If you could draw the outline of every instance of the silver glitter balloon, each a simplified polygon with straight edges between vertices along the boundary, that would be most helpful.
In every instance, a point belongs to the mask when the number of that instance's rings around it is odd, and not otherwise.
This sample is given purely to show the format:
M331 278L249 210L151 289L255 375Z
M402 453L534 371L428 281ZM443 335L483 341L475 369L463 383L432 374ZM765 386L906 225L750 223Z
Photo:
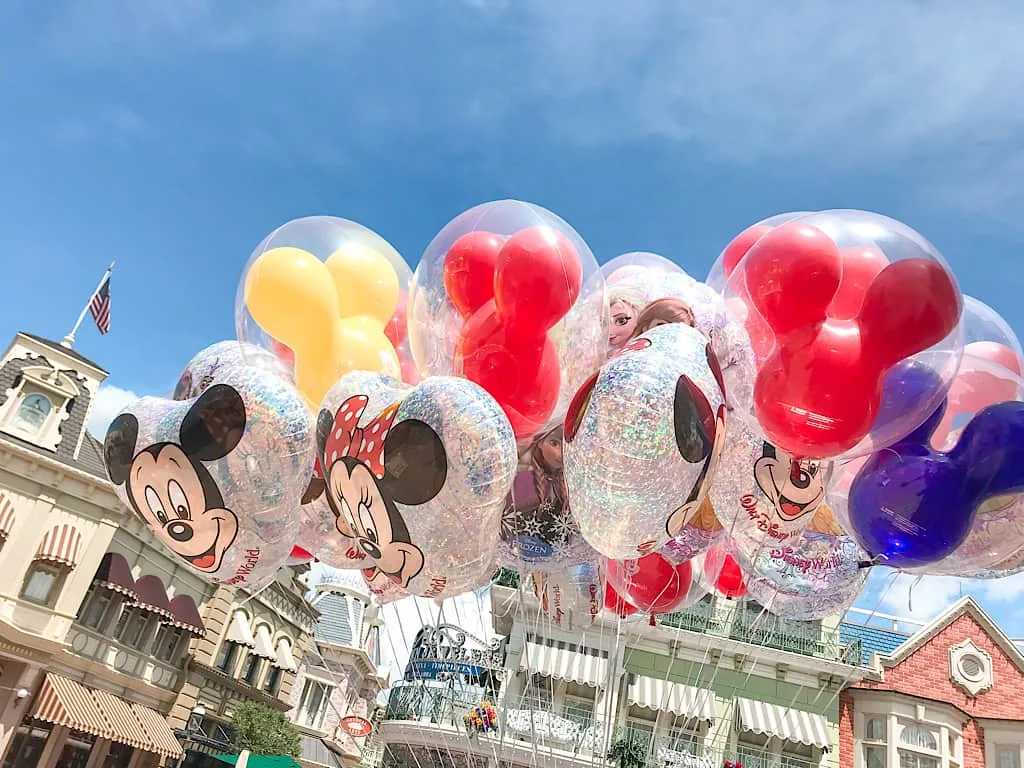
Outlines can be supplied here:
M510 424L498 404L480 387L461 378L431 377L414 387L374 374L354 373L343 376L324 398L318 418L319 459L326 474L327 493L338 532L356 539L371 568L395 581L411 594L442 600L486 583L492 572L501 513L515 473L517 452Z
M173 400L188 400L199 396L213 383L217 381L222 369L236 366L246 366L267 371L278 376L287 381L292 381L291 369L272 353L261 347L237 341L222 341L209 346L192 358L182 373L174 390Z
M706 338L698 330L682 324L657 326L628 344L620 355L608 361L575 399L566 417L565 472L573 513L587 542L598 552L612 559L624 560L658 550L696 514L704 500L725 436L725 406L721 387L711 364L715 360Z
M272 578L291 553L300 525L294 510L310 476L314 454L312 416L292 384L263 368L237 364L217 367L214 380L206 384L200 397L181 401L144 397L124 409L108 428L104 448L106 467L120 498L150 527L156 538L193 570L213 582L250 587ZM207 351L196 358L207 359Z

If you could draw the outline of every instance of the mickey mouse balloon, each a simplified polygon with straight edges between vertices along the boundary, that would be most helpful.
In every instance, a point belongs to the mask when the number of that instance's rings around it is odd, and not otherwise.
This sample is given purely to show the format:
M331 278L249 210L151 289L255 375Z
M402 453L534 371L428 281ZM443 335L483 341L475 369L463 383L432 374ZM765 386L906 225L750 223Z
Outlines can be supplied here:
M502 508L516 469L517 454L511 426L497 403L481 387L462 379L433 376L414 388L378 375L356 372L345 375L327 394L318 417L317 434L319 462L324 471L324 490L340 534L355 540L367 557L366 577L371 580L381 573L412 594L441 599L485 584L492 571Z
M105 465L119 497L185 565L215 583L249 586L267 581L287 559L297 536L296 502L308 483L314 452L312 418L298 391L279 376L258 367L237 365L218 367L215 378L197 398L181 401L145 396L122 411L108 429L104 444Z
M725 438L725 401L720 368L706 336L690 326L678 323L654 327L628 344L618 356L608 361L578 392L566 417L564 454L566 479L573 512L583 535L593 548L610 559L626 560L654 552L682 530L701 509Z

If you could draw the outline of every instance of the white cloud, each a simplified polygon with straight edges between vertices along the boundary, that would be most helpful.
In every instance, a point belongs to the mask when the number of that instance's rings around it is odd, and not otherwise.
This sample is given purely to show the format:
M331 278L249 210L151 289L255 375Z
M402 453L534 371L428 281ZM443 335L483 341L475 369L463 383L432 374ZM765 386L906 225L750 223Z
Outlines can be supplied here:
M99 389L92 403L87 430L95 437L100 440L104 438L107 428L116 415L127 405L140 397L134 392L114 386L103 384Z

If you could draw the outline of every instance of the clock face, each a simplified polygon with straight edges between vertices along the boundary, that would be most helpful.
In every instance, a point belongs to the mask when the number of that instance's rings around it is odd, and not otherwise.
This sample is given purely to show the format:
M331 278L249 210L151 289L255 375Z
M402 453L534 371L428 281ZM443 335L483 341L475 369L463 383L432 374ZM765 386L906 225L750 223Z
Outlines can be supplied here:
M356 716L347 716L341 720L340 727L344 732L354 737L363 737L369 735L373 729L372 724L364 718Z

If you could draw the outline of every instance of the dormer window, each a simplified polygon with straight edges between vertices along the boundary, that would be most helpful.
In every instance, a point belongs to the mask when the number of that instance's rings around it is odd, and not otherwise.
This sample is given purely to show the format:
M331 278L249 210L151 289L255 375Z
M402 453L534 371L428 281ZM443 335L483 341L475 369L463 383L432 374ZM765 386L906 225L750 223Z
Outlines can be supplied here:
M36 437L42 433L47 421L53 410L53 406L49 398L40 393L33 393L25 396L19 404L12 421L12 427L15 432L30 438Z

